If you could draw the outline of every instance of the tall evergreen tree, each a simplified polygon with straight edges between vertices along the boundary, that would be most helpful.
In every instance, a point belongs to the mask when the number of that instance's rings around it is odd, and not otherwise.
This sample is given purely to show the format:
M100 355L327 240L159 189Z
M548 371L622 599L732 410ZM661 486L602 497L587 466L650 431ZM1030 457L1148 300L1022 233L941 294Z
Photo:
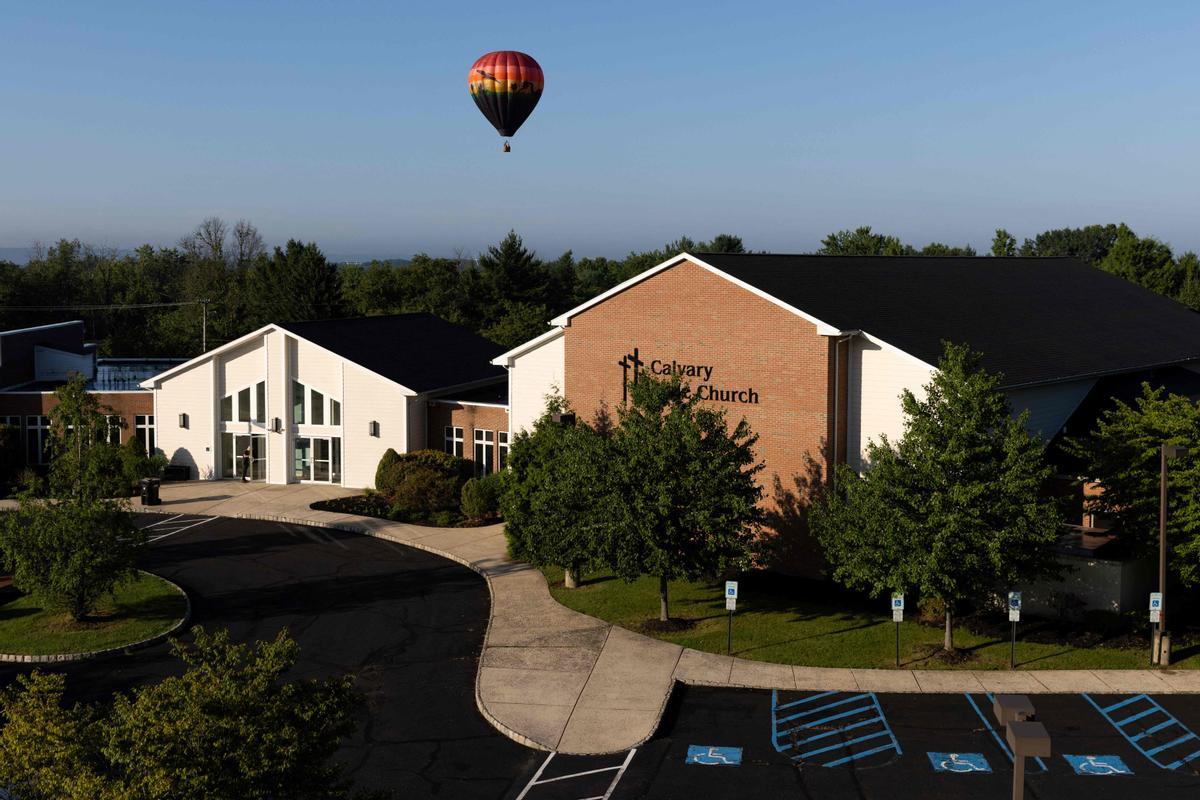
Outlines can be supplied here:
M250 273L250 306L258 324L335 318L343 315L343 305L340 276L337 266L328 262L315 243L305 244L293 239L288 241L285 248L276 247L271 258L260 262Z

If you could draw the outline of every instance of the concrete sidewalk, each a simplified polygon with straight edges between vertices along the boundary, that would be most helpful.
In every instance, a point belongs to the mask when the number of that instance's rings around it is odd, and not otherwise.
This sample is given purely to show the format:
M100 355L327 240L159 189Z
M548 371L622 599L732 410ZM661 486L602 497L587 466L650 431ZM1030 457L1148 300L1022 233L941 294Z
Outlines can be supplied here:
M492 596L491 615L476 680L476 700L481 713L495 726L516 741L535 747L574 755L624 751L649 738L656 729L675 681L697 685L778 689L899 692L989 692L1200 693L1200 670L982 671L867 670L794 667L699 652L637 634L568 609L553 600L540 571L506 558L502 525L475 528L430 528L310 509L311 502L356 493L337 487L310 485L272 486L232 481L163 484L160 511L265 519L336 528L380 537L442 555L474 569L487 579Z

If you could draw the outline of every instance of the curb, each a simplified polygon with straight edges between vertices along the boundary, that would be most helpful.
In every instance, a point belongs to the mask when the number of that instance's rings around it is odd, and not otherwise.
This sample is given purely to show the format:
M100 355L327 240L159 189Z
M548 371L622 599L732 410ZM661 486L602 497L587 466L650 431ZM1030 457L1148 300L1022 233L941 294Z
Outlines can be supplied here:
M185 614L176 624L166 631L135 642L101 650L75 653L41 655L21 654L0 654L0 663L40 664L73 662L98 659L120 655L157 644L171 637L190 623L192 612L190 597L179 585L161 576L142 570L137 571L143 574L151 575L165 582L183 597L185 602Z

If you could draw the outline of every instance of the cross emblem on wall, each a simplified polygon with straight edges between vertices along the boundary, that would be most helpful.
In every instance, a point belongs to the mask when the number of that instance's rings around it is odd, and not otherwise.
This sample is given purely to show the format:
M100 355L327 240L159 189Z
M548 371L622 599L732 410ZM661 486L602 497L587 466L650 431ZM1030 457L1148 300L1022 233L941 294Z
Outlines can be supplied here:
M636 385L640 368L644 365L639 356L639 351L636 346L630 354L625 355L617 364L622 367L623 373L622 387L623 391L623 402L628 401L628 387L630 383L629 373L631 369L633 374L632 381Z

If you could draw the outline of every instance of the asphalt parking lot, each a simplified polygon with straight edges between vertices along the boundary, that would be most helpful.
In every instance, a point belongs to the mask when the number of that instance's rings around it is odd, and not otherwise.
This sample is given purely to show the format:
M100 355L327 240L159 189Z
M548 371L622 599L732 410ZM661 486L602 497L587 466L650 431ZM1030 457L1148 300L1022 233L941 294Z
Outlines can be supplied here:
M368 702L360 715L358 732L339 754L359 789L392 789L397 797L492 798L499 800L633 800L637 798L1009 798L1012 762L985 695L780 692L682 687L675 692L657 736L634 751L591 757L563 756L525 749L496 732L475 710L473 687L490 602L483 579L464 567L418 550L373 538L298 525L186 515L138 515L152 542L144 567L183 585L193 602L194 624L228 628L237 641L271 638L285 625L302 645L298 676L355 674ZM1027 764L1027 798L1200 798L1200 696L1034 695L1039 719L1050 729L1054 755ZM179 671L164 644L115 659L62 666L73 699L98 699ZM0 686L11 681L18 667L0 666Z
M393 789L397 797L500 798L542 757L497 733L476 711L473 693L477 659L485 631L489 600L485 582L471 570L431 554L378 539L299 525L187 515L138 515L152 542L144 567L181 585L192 599L194 624L229 629L235 640L269 639L286 626L302 647L295 675L308 677L353 673L367 700L355 737L339 753L358 789ZM114 659L63 666L73 699L106 699L112 693L180 671L165 644ZM9 683L17 671L16 666L0 665L0 686Z
M996 729L987 695L945 694L941 695L754 691L687 687L678 690L658 736L632 753L593 758L555 757L541 763L509 797L524 800L560 800L658 798L957 798L1009 798L1013 764L1001 729ZM1200 697L1177 695L1150 698L1143 696L1034 695L1038 717L1050 732L1054 753L1050 758L1026 761L1026 798L1196 798L1200 794Z

